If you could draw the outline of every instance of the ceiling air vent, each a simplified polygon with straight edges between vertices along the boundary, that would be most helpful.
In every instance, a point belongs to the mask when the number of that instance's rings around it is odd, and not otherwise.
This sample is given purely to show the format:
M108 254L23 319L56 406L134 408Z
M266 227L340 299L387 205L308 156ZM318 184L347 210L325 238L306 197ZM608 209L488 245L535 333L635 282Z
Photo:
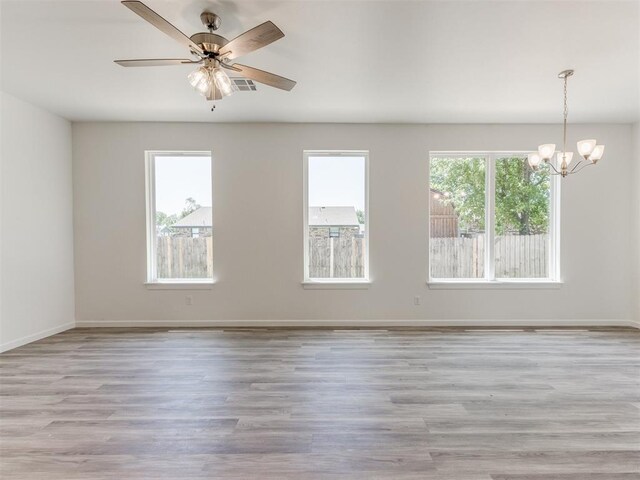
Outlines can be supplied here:
M252 80L240 77L233 77L231 79L238 89L240 91L256 91L257 89L255 84Z

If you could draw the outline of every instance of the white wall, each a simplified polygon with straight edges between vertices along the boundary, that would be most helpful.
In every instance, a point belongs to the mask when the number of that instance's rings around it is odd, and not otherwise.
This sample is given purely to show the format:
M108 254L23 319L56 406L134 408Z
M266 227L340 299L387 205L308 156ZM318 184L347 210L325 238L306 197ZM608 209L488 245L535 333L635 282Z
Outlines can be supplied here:
M72 327L74 323L74 293L72 199L71 124L63 119L0 91L1 105L1 160L0 325L0 352Z
M631 127L627 125L571 125L570 145L580 138L596 138L608 147L602 163L562 182L562 274L565 284L558 290L429 290L426 285L428 200L427 189L427 158L429 150L529 150L544 142L561 141L560 125L424 125L93 123L82 123L73 125L76 298L76 319L82 325L103 325L135 323L194 324L196 320L239 321L364 320L524 320L581 321L630 320L634 312L630 286L634 275L631 217ZM214 269L218 282L208 291L159 291L146 289L144 158L144 150L212 150L214 159ZM304 290L300 284L303 274L302 217L302 151L306 149L368 149L370 153L370 250L372 286L367 290ZM185 305L185 294L193 295L193 306ZM422 296L422 305L414 306L413 297Z

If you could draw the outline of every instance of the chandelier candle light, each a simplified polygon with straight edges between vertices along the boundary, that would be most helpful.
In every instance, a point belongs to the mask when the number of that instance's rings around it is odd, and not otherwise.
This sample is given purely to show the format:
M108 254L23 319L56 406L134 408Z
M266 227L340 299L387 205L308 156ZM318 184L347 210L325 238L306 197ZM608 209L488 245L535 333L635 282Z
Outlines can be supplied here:
M555 154L556 144L543 144L539 146L537 152L528 153L528 163L533 170L537 170L540 166L541 162L548 164L553 171L552 174L560 175L563 177L578 172L587 166L594 165L602 158L604 151L604 145L598 145L595 139L582 140L577 142L577 150L582 159L579 161L570 169L569 168L573 158L573 152L568 152L566 147L567 141L567 119L568 115L567 96L567 86L568 78L574 74L574 70L566 70L559 73L558 77L564 80L564 109L563 113L564 117L563 132L563 150L557 153L555 165L553 159Z

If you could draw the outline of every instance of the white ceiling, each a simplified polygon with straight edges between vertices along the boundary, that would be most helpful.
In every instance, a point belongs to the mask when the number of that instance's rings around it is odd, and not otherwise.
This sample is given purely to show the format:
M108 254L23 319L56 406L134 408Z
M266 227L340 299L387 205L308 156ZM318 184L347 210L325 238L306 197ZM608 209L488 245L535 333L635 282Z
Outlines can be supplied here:
M126 69L114 64L113 59L185 57L185 49L114 0L1 0L2 90L73 120L188 121L234 121L454 123L558 122L562 119L562 83L555 77L560 70L573 67L576 72L569 85L570 122L631 122L640 119L640 1L357 1L174 1L146 0L148 5L188 34L203 30L198 14L207 7L223 18L218 33L229 38L270 19L286 33L285 38L238 61L297 80L298 84L290 93L259 85L258 92L237 94L218 103L215 113L187 83L188 66Z

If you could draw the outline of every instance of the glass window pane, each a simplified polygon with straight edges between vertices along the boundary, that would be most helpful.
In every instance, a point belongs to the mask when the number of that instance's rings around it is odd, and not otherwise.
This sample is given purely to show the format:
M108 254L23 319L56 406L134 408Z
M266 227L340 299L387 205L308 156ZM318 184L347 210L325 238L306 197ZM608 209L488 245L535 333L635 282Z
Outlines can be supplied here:
M347 156L309 155L308 160L308 226L308 278L320 279L335 278L365 278L366 239L365 235L366 203L366 157L362 155Z
M485 159L481 157L432 157L430 163L430 278L484 278L485 233Z
M155 177L155 266L156 276L158 280L177 279L212 279L213 245L211 156L179 156L157 155L153 158Z
M526 157L513 156L496 159L495 186L495 278L547 278L549 262L550 177L548 167L544 165L536 172L529 167Z

